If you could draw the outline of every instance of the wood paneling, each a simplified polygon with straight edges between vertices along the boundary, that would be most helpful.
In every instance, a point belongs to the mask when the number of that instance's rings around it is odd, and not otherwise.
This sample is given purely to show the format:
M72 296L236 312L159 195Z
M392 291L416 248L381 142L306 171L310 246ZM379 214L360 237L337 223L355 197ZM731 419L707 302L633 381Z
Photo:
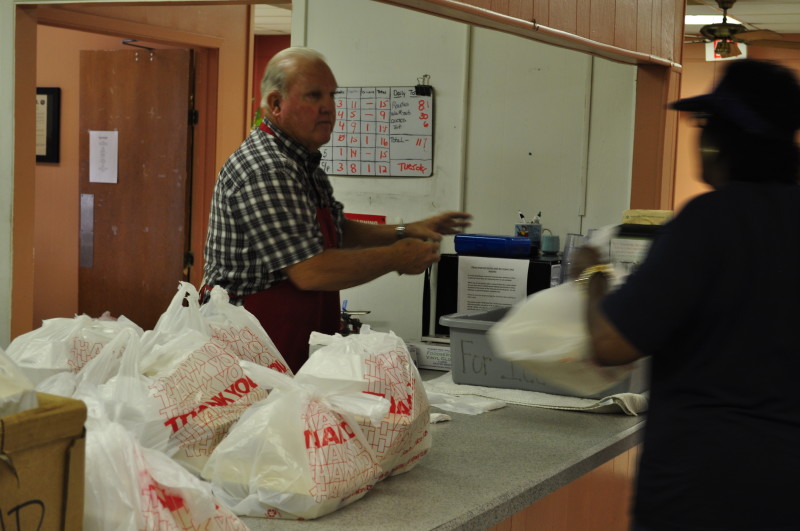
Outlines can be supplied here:
M555 1L550 5L549 14L549 24L554 27L562 28L563 30L573 34L578 34L578 5L574 2L565 2Z
M638 63L673 64L679 60L681 51L682 17L685 9L681 0L422 0L378 0L470 23L507 31L533 39L558 44L569 48L585 50L586 45L595 53L616 60ZM593 42L586 42L570 39L568 35L577 35ZM535 20L540 28L533 32L527 24Z
M680 74L670 69L651 65L640 65L638 69L635 135L632 174L631 209L672 209L673 171L676 139L677 113L665 111L668 103L677 99L680 81Z
M541 1L534 2L523 0L509 0L506 2L507 6L504 10L495 10L498 12L505 13L512 17L518 18L518 19L530 21L536 18L535 11L542 3Z
M637 0L616 0L617 9L614 24L614 45L626 49L637 49L637 27L638 5Z
M665 57L668 53L672 60L676 62L680 60L680 48L682 44L682 36L676 47L675 42L675 16L676 18L675 0L661 0L659 4L661 8L661 24L657 42L661 45L657 55Z
M529 2L528 5L532 8L522 12L523 16L521 18L528 20L534 19L538 24L550 25L550 16L549 12L550 8L550 3L546 0L537 0L539 1L534 1L531 7Z
M637 0L636 33L636 50L652 50L652 45L654 36L652 27L653 11L656 6L660 4L660 0Z
M494 526L489 531L626 531L629 527L633 487L638 459L638 446L616 457L590 472Z
M508 14L510 13L509 4L509 0L492 0L490 4L490 10L501 13Z
M577 34L582 37L590 38L591 30L591 16L590 18L592 0L575 0L577 15Z
M615 25L616 13L616 5L615 0L592 0L590 10L590 39L601 43L610 44L614 44Z

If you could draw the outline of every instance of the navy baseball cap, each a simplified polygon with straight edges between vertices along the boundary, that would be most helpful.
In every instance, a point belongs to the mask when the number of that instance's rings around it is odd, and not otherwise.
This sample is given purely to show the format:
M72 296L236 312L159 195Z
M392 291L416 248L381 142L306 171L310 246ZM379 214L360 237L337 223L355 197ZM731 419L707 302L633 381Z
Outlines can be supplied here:
M674 101L669 107L673 109L705 114L721 119L751 134L775 137L793 136L795 131L800 128L800 85L793 71L776 63L750 59L741 59L730 62L721 80L711 93Z

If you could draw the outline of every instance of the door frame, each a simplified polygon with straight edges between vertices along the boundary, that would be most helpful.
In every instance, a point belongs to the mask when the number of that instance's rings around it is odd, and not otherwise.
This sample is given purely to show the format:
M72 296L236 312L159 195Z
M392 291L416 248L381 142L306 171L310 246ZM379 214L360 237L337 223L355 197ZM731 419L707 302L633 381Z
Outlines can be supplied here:
M202 120L194 126L192 136L193 151L192 162L190 212L191 219L190 250L196 258L188 280L197 286L202 280L202 254L208 217L207 207L216 176L217 122L217 101L219 90L220 50L226 42L220 37L71 11L36 4L15 6L15 94L33 93L36 86L36 50L37 28L39 24L93 33L157 43L192 50L195 58L195 107ZM34 259L33 255L35 215L34 203L35 161L33 154L35 148L33 127L35 123L34 108L24 98L16 97L14 101L14 193L11 292L10 339L33 329ZM112 4L123 8L126 3ZM245 86L250 87L249 79Z
M47 25L87 32L152 42L192 50L194 57L194 89L195 107L202 119L193 129L192 138L193 152L191 164L192 172L190 176L191 190L191 199L189 207L191 214L190 252L194 254L196 261L190 272L189 281L197 286L202 279L202 254L207 216L205 212L209 200L204 183L213 183L216 177L215 161L217 117L217 90L219 74L219 50L224 42L222 38L100 16L67 11L51 7L38 7L37 12L37 24Z

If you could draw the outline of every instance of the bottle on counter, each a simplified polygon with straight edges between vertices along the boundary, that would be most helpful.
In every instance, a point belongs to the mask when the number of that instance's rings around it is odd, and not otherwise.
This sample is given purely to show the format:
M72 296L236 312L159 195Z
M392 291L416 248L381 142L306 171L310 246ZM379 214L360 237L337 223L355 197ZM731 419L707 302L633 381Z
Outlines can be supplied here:
M533 246L541 249L542 241L542 233L541 214L541 210L533 219L530 228L530 238Z

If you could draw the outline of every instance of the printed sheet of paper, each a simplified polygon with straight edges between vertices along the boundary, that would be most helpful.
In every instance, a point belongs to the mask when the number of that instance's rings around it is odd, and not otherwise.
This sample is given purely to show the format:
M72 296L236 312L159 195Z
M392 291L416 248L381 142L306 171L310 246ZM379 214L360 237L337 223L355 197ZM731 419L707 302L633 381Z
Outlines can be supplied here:
M118 131L89 131L90 138L89 153L89 181L99 183L117 183L118 173Z
M44 95L37 95L36 100L36 156L43 156L47 154L47 124L48 102L48 97Z
M458 263L458 278L457 309L458 313L483 311L499 307L509 307L527 297L527 279L530 260L465 256L459 256Z

